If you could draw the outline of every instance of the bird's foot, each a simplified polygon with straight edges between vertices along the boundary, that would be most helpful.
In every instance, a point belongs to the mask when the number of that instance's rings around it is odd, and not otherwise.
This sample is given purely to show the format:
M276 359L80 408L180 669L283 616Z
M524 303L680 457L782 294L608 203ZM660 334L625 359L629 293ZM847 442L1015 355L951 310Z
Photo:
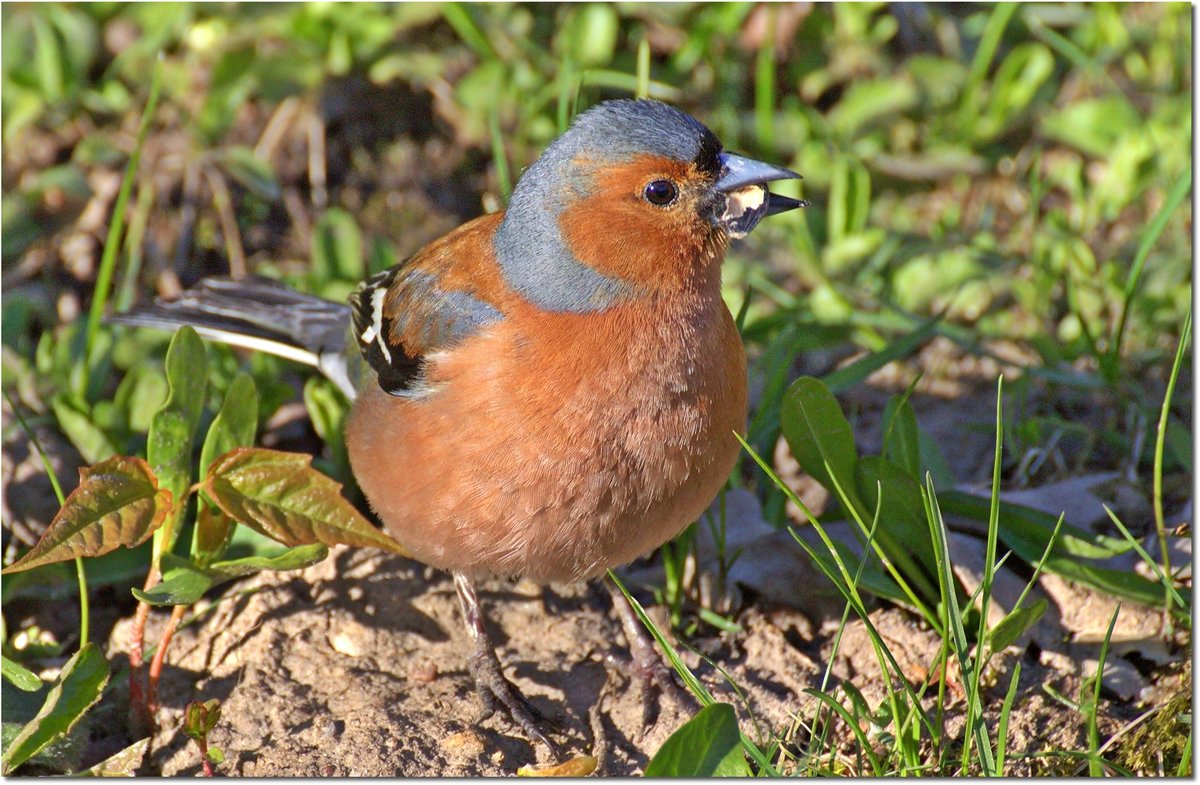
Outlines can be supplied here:
M630 659L624 663L631 678L639 684L643 710L643 728L650 728L657 722L660 708L659 697L666 695L680 708L691 713L699 708L695 698L679 684L673 668L664 662L653 638L638 618L625 596L609 581L605 579L604 584L611 594L615 610L620 620L629 647Z
M642 720L644 728L652 727L657 721L660 710L659 698L666 696L678 707L689 713L699 708L693 696L679 684L673 669L663 662L656 651L651 651L651 659L639 660L636 656L630 660L634 679L640 684L642 707Z
M474 641L474 650L469 660L469 668L482 704L482 710L477 722L481 722L492 716L499 710L510 718L532 739L544 745L557 763L562 760L556 745L551 742L543 731L541 726L554 724L531 704L518 689L505 677L493 644L483 622L483 616L472 581L461 574L454 574L455 582L467 627Z
M529 702L515 685L504 676L500 663L492 648L476 648L470 659L470 669L482 706L479 722L488 719L498 711L508 716L532 739L544 745L556 760L560 760L559 750L542 731L543 726L552 726L553 722Z

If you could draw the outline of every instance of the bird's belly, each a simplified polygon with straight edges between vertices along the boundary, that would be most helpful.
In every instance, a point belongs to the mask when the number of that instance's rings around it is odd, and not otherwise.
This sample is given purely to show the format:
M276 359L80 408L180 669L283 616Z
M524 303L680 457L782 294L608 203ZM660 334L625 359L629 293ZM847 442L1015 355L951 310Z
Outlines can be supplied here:
M457 353L440 367L441 382L427 398L412 400L397 399L375 388L364 391L348 421L350 457L361 487L390 533L416 557L434 566L475 575L515 575L542 581L567 581L592 577L646 553L679 532L705 509L729 474L739 449L733 432L745 426L745 358L736 331L724 308L710 332L690 336L699 346L675 341L664 347L659 336L646 336L645 346L627 345L615 353L602 328L586 339L542 351L526 336L484 340Z

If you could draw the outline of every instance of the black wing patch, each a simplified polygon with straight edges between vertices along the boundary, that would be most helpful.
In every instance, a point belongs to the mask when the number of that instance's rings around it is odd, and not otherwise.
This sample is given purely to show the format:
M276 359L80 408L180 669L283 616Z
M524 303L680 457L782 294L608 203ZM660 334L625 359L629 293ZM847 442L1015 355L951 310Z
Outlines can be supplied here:
M422 393L423 370L426 355L454 346L487 325L502 319L503 315L493 306L464 292L447 292L440 289L435 278L425 272L400 265L368 278L350 297L355 338L366 361L375 370L380 387L387 393L397 396L412 396ZM396 340L396 336L404 336L404 341Z
M412 357L404 351L403 347L389 344L388 339L394 324L384 313L385 299L401 268L397 266L368 278L350 296L355 339L364 358L376 373L379 386L389 394L399 396L411 391L421 375L422 358L418 355Z

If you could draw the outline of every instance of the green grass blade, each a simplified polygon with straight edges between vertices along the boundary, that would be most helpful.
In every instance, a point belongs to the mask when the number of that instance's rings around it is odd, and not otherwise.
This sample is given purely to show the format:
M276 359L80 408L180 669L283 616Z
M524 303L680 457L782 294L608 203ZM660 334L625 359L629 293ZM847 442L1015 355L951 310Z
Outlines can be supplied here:
M1116 364L1119 357L1129 313L1149 254L1161 235L1174 212L1180 205L1191 190L1192 182L1192 168L1190 164L1173 186L1166 199L1147 227L1136 252L1124 287L1122 308L1117 328L1108 353L1108 364L1115 374Z
M971 659L957 594L957 584L953 574L949 554L947 533L931 478L927 473L923 498L938 565L938 572L942 593L942 601L948 606L949 626L947 632L951 637L954 651L959 663L964 685L975 685L977 681L974 672L979 663ZM961 773L966 775L973 742L979 758L979 762L984 776L994 776L995 764L982 716L982 709L978 690L968 687L967 735L964 739L962 756Z
M985 554L979 601L979 623L976 637L975 660L970 683L965 686L971 696L968 723L977 721L982 725L981 679L986 655L989 611L991 600L991 589L994 576L999 522L999 505L1003 442L1003 374L997 380L993 472ZM990 751L985 735L980 740L981 763L989 763L993 766L990 772L985 764L984 770L988 775L995 774L994 761L984 761ZM969 742L964 748L964 757L969 750ZM930 494L934 492L930 480ZM977 708L979 715L972 714Z
M1087 736L1090 756L1088 762L1090 777L1104 777L1104 769L1102 761L1099 757L1099 734L1097 720L1104 668L1112 635L1121 607L1118 603L1113 613L1100 649L1094 681L1091 685L1091 694L1087 694L1088 685L1085 681L1084 710L1087 722Z
M158 101L162 80L161 76L163 56L160 51L152 73L148 99L141 117L135 143L119 188L103 250L92 300L88 315L83 357L83 367L90 372L95 341L109 297L118 252L124 228L126 208L140 161L141 154ZM82 397L86 394L89 372L80 375L78 394Z
M1193 756L1192 752L1194 737L1194 723L1189 721L1189 727L1188 736L1181 754L1181 758L1175 774L1176 777L1187 777L1191 775L1193 770Z
M713 705L717 702L704 686L687 667L656 624L651 620L638 600L634 598L614 572L609 570L607 574L609 578L625 597L643 625L651 634L684 684L704 708ZM739 730L742 746L745 751L759 767L760 772L779 776L764 753L743 733Z
M511 195L513 186L508 162L505 150L504 138L499 119L499 110L493 107L488 113L488 127L493 159L496 169L497 180L503 202L507 204Z
M775 34L778 12L778 7L769 5L761 7L760 11L765 12L766 23L756 57L754 102L756 135L758 142L765 150L774 149L774 109L776 97L775 74L776 70L775 53Z
M971 65L959 110L959 123L964 127L975 127L972 118L978 108L980 93L989 68L995 56L1004 32L1009 22L1019 7L1017 3L1001 3L994 7L986 25Z
M36 434L27 422L7 390L3 394L20 426L34 447L45 470L60 507L65 504L65 496L55 471ZM80 607L80 619L79 636L81 649L88 641L90 634L90 600L85 566L81 556L74 559L78 586Z
M1171 402L1190 336L1192 317L1192 310L1189 306L1185 319L1162 405L1156 435L1153 474L1153 506L1156 532L1159 540L1161 551L1163 580L1166 593L1165 602L1169 617L1172 599L1170 582L1168 578L1172 574L1163 507L1163 489L1162 484L1163 464L1167 427Z
M873 750L873 746L860 725L840 703L828 694L814 689L805 689L804 693L813 696L839 716L851 731L859 743L859 747L866 755L874 776L880 777L885 775L885 770L878 756Z
M1009 687L1002 705L996 733L996 775L1003 777L1008 742L1007 737L1012 706L1017 692L1021 668L1020 661L1016 661L1014 665Z
M1176 617L1185 620L1190 619L1190 604L1178 592L1174 586L1173 582L1133 536L1106 503L1103 507L1111 520L1132 545L1136 552L1155 574L1164 587L1166 592L1178 608L1181 615Z
M442 5L442 16L463 42L467 44L484 61L497 59L497 55L487 36L480 28L471 14L471 9L462 3L455 2Z

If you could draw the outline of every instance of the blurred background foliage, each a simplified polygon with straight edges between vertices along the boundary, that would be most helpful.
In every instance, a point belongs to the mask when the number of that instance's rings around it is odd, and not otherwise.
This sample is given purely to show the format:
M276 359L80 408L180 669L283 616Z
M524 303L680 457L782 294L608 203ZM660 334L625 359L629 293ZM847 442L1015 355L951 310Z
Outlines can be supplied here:
M137 449L164 389L157 367L166 337L122 332L101 337L92 376L79 384L81 333L115 196L161 51L162 93L135 181L113 303L118 309L149 293L170 296L205 275L257 271L333 298L343 298L365 274L394 263L466 219L501 207L515 179L576 112L603 99L642 93L674 103L706 122L730 148L794 168L807 178L780 189L813 200L809 209L765 225L732 252L726 275L727 301L743 318L757 389L749 441L766 455L778 440L778 401L807 356L890 351L934 316L934 331L970 355L1003 357L1027 371L1011 393L1027 403L1005 443L1010 466L1049 440L1079 440L1079 467L1146 464L1145 423L1153 422L1191 292L1192 11L1187 4L571 4L371 4L98 3L5 5L3 12L3 331L5 387L63 431L88 461ZM342 410L331 387L311 380L302 393L318 433L332 441L326 467L346 468L335 435ZM252 359L264 419L276 416L300 385L273 358ZM1191 388L1186 371L1172 418L1170 466L1190 468ZM216 349L216 389L224 389L238 364L231 351Z

